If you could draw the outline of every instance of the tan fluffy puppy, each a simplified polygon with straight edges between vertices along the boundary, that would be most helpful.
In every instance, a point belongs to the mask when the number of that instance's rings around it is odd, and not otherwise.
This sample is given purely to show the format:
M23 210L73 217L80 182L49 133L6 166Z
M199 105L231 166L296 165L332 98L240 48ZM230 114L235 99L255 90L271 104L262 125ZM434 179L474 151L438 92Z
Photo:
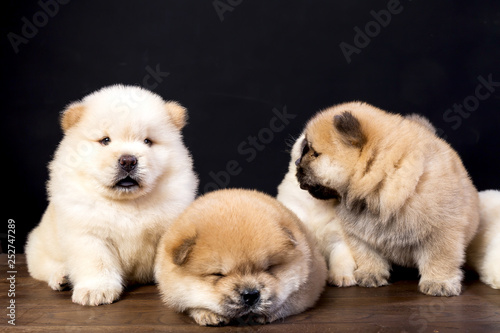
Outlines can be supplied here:
M465 249L476 232L479 220L479 210L478 195L458 155L449 145L434 134L430 125L424 118L414 117L407 118L381 110L365 103L353 102L335 106L318 113L307 123L301 157L298 162L297 175L301 187L320 199L340 198L340 204L335 208L357 265L354 275L358 285L372 287L385 285L390 274L391 263L418 267L421 277L419 284L420 291L430 295L449 296L461 294L462 267L465 257Z
M341 225L340 221L335 211L335 207L339 204L338 198L333 198L325 200L318 199L312 196L306 191L302 190L296 176L297 167L295 162L301 157L302 149L302 145L305 137L302 133L292 147L289 169L282 182L278 187L278 192L277 199L294 212L312 233L316 237L320 250L325 258L328 265L328 283L338 286L351 286L357 284L353 274L356 266L350 250L345 241L345 237Z
M59 290L68 282L73 286L72 301L84 305L96 305L110 303L118 299L126 283L152 281L157 242L168 224L180 214L194 199L198 179L193 171L191 157L182 140L181 130L186 120L186 110L175 102L165 102L159 96L141 88L117 85L102 89L69 106L60 116L64 135L49 166L50 178L47 185L49 205L39 225L30 234L25 248L29 272L32 277L47 282L52 289Z
M479 274L481 281L496 289L500 289L500 191L496 190L487 190L479 193L480 201L480 224L476 235L470 245L467 251L468 258L468 262Z
M256 191L233 189L212 192L199 198L175 221L161 240L158 249L156 268L156 279L164 302L178 311L185 311L200 325L221 325L246 316L260 323L268 322L304 311L316 302L326 282L326 265L307 230L294 214L272 197Z

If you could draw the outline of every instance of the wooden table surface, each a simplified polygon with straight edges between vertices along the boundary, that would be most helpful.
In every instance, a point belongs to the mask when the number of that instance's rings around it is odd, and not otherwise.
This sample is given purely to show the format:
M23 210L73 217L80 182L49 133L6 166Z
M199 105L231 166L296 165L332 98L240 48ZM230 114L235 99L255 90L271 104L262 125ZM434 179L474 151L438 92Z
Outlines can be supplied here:
M161 303L156 286L148 285L133 287L126 290L120 300L110 305L94 307L85 307L71 303L71 291L53 291L44 283L32 279L27 272L24 255L16 255L16 274L8 274L7 254L1 254L2 287L0 298L0 306L8 313L12 310L6 309L15 300L15 326L8 324L10 318L4 314L0 323L0 331L56 332L77 331L100 332L208 332L212 333L225 332L424 332L500 332L500 290L495 290L481 283L473 273L468 273L464 285L464 290L461 296L448 298L426 296L417 291L418 277L416 270L395 268L392 275L392 284L381 288L369 288L353 287L345 288L327 287L316 306L305 312L268 325L247 325L243 323L224 327L199 327L186 315L173 312ZM15 295L9 295L12 286L15 290ZM11 284L12 279L6 279L14 275L15 283Z

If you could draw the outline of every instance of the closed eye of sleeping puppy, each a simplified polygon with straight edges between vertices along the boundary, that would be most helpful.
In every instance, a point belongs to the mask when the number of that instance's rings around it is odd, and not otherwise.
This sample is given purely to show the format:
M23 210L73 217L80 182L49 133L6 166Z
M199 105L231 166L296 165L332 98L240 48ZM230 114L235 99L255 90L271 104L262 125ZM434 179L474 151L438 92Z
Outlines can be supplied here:
M73 287L72 301L84 305L108 304L118 299L126 283L145 283L153 281L154 258L158 241L163 231L194 199L198 182L192 167L191 157L182 140L181 130L186 121L186 110L176 102L166 102L159 96L139 87L117 85L104 88L67 107L60 117L64 135L50 164L50 178L47 185L49 205L40 223L29 235L25 250L29 273L33 278L47 282L52 289L59 290L69 283Z
M313 239L295 215L272 197L256 191L237 189L214 191L200 197L184 211L163 236L158 247L155 275L163 301L177 311L185 311L200 325L222 325L246 317L259 323L265 323L301 312L314 305L326 283L326 265L315 245Z

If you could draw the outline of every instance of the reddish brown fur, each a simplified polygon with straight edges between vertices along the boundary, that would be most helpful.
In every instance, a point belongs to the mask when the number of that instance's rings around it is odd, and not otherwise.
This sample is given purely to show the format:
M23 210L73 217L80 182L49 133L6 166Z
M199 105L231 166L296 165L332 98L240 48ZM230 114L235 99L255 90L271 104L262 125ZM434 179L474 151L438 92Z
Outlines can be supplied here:
M199 325L216 325L252 312L258 322L267 322L303 311L314 304L326 282L326 266L313 240L296 216L273 198L255 191L239 190L221 190L204 195L193 203L173 224L160 242L156 267L156 276L164 302L180 311L187 311ZM241 293L248 289L257 290L260 294L261 302L251 309L246 308L241 303Z
M461 265L464 260L464 249L473 236L478 224L478 195L459 157L447 143L435 136L429 123L423 118L414 116L407 118L386 112L364 103L354 102L333 107L317 114L308 124L305 131L306 137L318 156L305 156L299 166L306 175L301 181L334 189L339 192L342 199L338 210L358 267L355 275L360 285L373 286L386 284L391 262L419 267L422 277L419 288L425 293L436 295L456 295L460 293ZM359 124L348 118L346 111L356 118ZM346 124L338 125L342 117Z

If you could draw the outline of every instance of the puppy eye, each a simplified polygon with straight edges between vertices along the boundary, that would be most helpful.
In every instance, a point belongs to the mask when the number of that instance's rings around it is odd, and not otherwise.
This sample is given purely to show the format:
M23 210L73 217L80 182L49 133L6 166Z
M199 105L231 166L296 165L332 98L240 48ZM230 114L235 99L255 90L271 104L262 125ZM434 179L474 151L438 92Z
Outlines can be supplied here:
M264 270L268 273L272 273L273 271L274 270L279 267L279 264L275 264L268 266L267 269Z
M311 156L315 158L321 155L321 154L316 151L315 150L311 145L309 148Z
M109 137L105 137L100 140L99 141L100 144L104 146L110 145L108 144L112 141L111 140Z
M218 278L225 277L225 275L221 273L212 273L211 276L220 277Z
M144 140L144 143L149 146L152 146L153 143L152 140L151 140L147 138Z

